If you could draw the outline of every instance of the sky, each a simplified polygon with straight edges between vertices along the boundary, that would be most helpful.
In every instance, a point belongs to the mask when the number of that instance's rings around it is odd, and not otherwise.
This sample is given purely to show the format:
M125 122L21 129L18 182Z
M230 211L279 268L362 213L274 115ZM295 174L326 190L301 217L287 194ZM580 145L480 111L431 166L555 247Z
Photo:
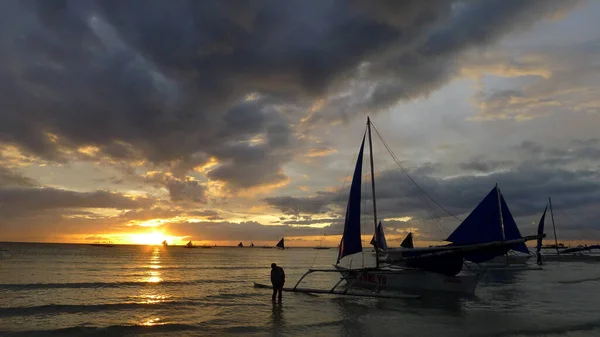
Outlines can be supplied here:
M350 177L369 115L372 120L378 218L383 221L389 246L397 246L408 232L413 232L417 246L442 241L497 183L523 234L532 234L550 196L560 241L578 243L600 241L600 20L600 1L539 0L433 1L359 0L232 0L178 1L5 0L0 4L0 241L157 244L161 242L232 245L238 242L273 245L284 236L289 246L337 245L341 234ZM363 235L367 243L372 232L371 190L364 187ZM387 152L384 143L390 148L398 162Z

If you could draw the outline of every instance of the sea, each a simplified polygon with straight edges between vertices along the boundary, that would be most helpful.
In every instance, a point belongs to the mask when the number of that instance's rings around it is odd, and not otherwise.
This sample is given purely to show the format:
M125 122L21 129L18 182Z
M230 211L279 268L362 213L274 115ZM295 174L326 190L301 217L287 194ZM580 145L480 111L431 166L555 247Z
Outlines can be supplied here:
M424 294L420 299L386 299L284 293L282 303L272 303L270 289L255 288L253 282L269 284L270 264L275 262L286 271L286 286L293 285L308 268L330 268L336 259L337 249L317 250L308 248L274 249L225 247L187 249L180 247L146 246L125 246L101 247L79 244L0 243L0 248L9 249L13 258L0 260L0 336L308 336L600 336L600 264L577 262L548 262L539 270L507 271L487 271L473 297L460 297L443 294ZM308 276L305 286L327 288L338 282L339 275L330 273Z

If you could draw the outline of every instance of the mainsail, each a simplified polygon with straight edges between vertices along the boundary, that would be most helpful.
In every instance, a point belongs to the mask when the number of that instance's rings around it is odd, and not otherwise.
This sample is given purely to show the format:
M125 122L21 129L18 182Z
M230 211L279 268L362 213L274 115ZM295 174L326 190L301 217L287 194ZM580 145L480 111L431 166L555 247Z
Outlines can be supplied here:
M544 226L546 213L548 206L546 206L546 207L541 218L540 219L538 227L538 233L537 231L538 237L536 251L537 254L540 254L542 246L544 230Z
M370 242L370 244L374 246L377 245L377 248L381 250L385 250L388 248L387 243L381 222L379 222L377 227L377 231L373 236Z
M243 243L241 242L236 246L239 247L243 247Z
M405 239L402 242L400 246L400 247L404 248L408 248L410 249L414 248L413 239L412 233L409 233Z
M277 243L276 247L278 248L285 249L284 244L284 238L283 238Z
M446 240L457 246L472 245L493 242L500 242L517 240L522 238L510 211L499 189L496 185L481 202ZM506 253L510 249L528 254L529 252L524 242L520 242L509 246L502 246L497 249L487 250L484 252L474 252L466 255L464 259L474 262L482 262Z
M251 240L251 244L250 247L254 247L254 245L252 241Z
M361 191L362 175L363 153L365 138L365 136L363 136L352 180L345 218L344 231L339 247L337 263L345 256L357 253L362 252L361 233L360 222L361 212L360 208L361 204Z

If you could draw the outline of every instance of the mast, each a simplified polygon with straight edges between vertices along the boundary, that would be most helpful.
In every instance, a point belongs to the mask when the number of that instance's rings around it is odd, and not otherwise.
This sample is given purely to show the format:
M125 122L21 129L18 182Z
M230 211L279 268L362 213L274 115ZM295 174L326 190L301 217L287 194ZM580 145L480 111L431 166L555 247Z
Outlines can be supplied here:
M369 146L371 173L372 196L373 208L374 222L375 244L374 246L376 255L376 266L379 267L379 254L377 232L377 224L378 224L376 207L375 184L374 172L373 155L372 143L371 132L371 122L369 117L367 117L367 124L368 132Z
M503 216L502 210L501 195L498 187L496 182L496 187L498 202L500 218L501 228L502 237L502 241L506 240L505 239L504 221Z
M551 202L551 198L549 196L549 203L551 216L552 220L554 236L555 240L555 246L557 254L558 255L560 254L559 251L557 237L556 232L555 223L553 215L553 210Z

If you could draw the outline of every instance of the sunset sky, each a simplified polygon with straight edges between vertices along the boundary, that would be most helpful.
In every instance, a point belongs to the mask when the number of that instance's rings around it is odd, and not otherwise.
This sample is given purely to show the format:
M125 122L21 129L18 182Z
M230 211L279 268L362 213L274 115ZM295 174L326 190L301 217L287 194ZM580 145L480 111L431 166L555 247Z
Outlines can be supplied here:
M5 1L0 1L0 241L154 243L167 239L171 244L187 243L229 245L239 242L272 245L285 236L289 246L337 245L341 232L350 176L368 116L413 179L437 202L462 220L498 182L523 234L532 234L549 196L553 199L559 241L600 241L600 1L536 0L443 1L353 0L145 1ZM419 244L443 240L460 222L436 206L430 208L378 141L374 143L379 213L391 246L397 246L409 230ZM373 227L366 213L363 232L367 241Z

